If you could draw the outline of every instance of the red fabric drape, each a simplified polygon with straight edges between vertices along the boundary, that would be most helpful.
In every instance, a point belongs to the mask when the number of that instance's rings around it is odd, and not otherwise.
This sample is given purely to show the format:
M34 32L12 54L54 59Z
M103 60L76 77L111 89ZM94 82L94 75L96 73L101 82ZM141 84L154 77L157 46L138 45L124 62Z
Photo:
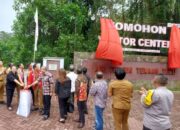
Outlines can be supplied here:
M168 53L168 68L171 69L180 68L180 29L175 25L173 25L171 29L170 39L170 43Z
M98 46L96 52L96 58L99 59L104 59L111 60L114 65L118 66L122 64L123 62L123 52L120 40L119 34L114 25L113 21L110 19L102 18L100 19L101 25L101 38L100 38Z

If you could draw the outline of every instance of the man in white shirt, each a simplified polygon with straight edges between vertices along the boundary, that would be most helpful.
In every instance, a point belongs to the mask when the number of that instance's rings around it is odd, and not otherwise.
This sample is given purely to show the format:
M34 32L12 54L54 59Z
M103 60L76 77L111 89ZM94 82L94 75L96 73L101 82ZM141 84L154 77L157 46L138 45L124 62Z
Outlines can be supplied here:
M72 65L71 64L69 68L70 70L70 71L67 75L67 76L71 81L71 94L68 107L68 111L72 113L74 110L74 100L75 86L75 82L77 78L77 75L74 71L74 66Z

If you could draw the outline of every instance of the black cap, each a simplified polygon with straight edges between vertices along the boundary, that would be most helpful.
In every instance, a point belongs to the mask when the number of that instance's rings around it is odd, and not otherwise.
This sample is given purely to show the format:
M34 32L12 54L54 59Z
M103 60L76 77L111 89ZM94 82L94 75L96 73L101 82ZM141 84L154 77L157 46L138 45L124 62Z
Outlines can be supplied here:
M80 65L77 69L77 74L82 74L82 67Z

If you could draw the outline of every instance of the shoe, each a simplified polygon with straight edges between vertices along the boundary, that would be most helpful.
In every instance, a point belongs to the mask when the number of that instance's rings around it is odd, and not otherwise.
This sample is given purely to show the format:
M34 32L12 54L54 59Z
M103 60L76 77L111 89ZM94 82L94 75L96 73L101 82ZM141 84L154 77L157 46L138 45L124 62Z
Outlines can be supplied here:
M0 104L5 104L5 102L4 101L0 101Z
M10 111L12 111L12 107L10 107L6 108Z
M45 112L43 111L38 114L42 115L45 115Z
M44 115L43 118L43 120L46 120L50 117L48 115Z
M33 106L32 105L31 111L37 111L39 109L37 107Z
M67 115L64 115L65 121L67 119Z
M41 108L38 109L40 113L41 112L44 110Z
M77 128L83 128L84 126L84 124L82 123L80 123Z
M59 122L64 123L65 123L65 119L61 118L59 121Z
M81 120L78 119L74 120L74 122L80 123L80 121Z
M88 111L83 112L86 114L88 114Z
M40 115L44 115L45 114L43 109L39 109L39 113Z

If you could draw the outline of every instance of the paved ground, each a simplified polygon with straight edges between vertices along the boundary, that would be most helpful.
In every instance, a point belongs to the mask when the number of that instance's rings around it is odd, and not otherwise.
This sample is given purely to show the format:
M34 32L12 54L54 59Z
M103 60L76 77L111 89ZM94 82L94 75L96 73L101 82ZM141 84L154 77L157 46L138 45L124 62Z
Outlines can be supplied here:
M0 105L0 130L77 130L77 123L73 122L73 120L77 118L77 112L68 115L67 123L63 124L62 124L58 122L59 116L59 112L57 104L57 101L53 97L52 104L51 115L50 119L46 121L42 121L42 117L40 116L38 112L32 112L30 116L28 118L24 118L16 115L16 111L17 107L16 102L16 98L14 98L13 104L14 108L14 109L11 113L7 110L5 105ZM137 93L135 93L133 98L132 107L131 113L129 119L130 130L141 130L142 128L142 120L143 110L141 106L139 101L140 97ZM172 120L173 125L173 129L171 130L180 130L180 101L180 93L175 93L175 100L171 118ZM82 129L84 130L92 130L92 126L94 121L93 107L92 98L88 103L89 110L89 114L86 117L86 124L85 128ZM105 111L105 129L103 130L113 130L113 121L111 111L111 104L109 99L108 107Z

